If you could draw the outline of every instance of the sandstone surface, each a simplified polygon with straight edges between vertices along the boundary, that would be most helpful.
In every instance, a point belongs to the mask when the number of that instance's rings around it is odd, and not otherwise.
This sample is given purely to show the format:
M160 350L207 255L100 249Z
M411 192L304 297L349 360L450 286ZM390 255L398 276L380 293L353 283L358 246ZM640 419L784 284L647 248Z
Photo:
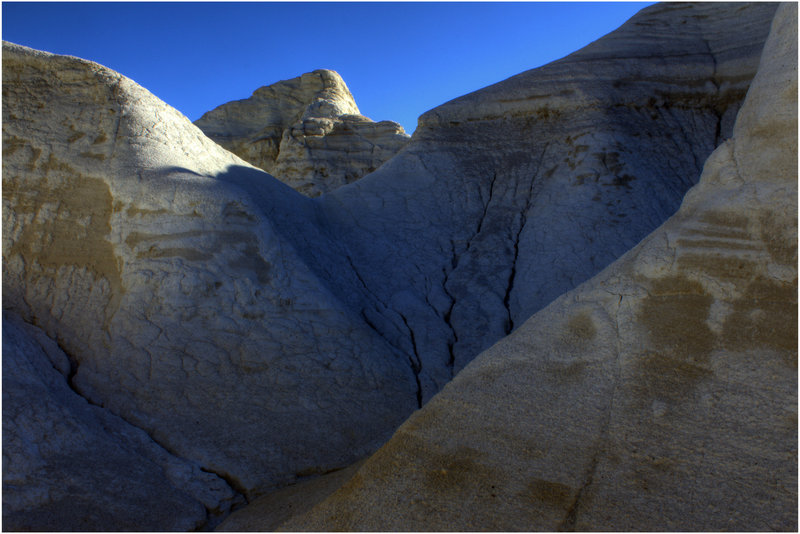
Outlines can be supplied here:
M5 44L3 55L3 306L44 330L74 360L72 387L89 401L141 429L165 450L227 480L235 490L248 496L296 478L344 466L375 449L417 405L415 380L407 360L340 303L297 254L297 248L334 248L315 226L313 202L215 144L188 120L127 78L94 63ZM358 283L354 274L334 270L332 275Z
M3 44L3 308L44 331L70 358L67 385L96 408L146 433L158 450L218 478L249 499L289 483L343 467L377 449L410 414L437 393L468 362L557 297L598 273L673 214L714 148L731 134L734 118L755 71L775 4L662 4L645 9L617 31L566 58L443 105L424 115L412 142L369 176L312 200L217 145L187 119L130 80L95 63ZM187 490L178 503L164 499L164 510L180 510L169 527L197 522L195 510L223 509L236 498L220 497L218 505ZM336 95L318 100L308 117L360 122ZM22 468L15 487L59 485L64 478L35 478ZM173 483L157 461L146 477L165 489ZM96 455L117 445L93 440ZM62 465L67 459L41 456L46 465ZM67 514L59 518L65 528L79 528ZM98 490L95 502L100 510L109 498ZM30 508L29 504L4 508L4 515ZM129 456L132 464L151 457L149 452ZM12 440L20 430L13 426L2 438ZM112 518L106 529L123 529Z
M394 435L345 485L311 512L284 524L286 530L619 531L797 531L797 4L785 4L778 11L756 75L733 129L733 135L707 159L700 182L689 192L676 215L597 276L559 298L476 359Z
M213 140L255 166L261 168L302 193L314 197L356 180L376 169L401 149L409 140L401 125L391 121L374 122L361 114L352 95L339 74L333 71L320 69L295 78L259 88L247 99L226 103L203 115L195 124Z

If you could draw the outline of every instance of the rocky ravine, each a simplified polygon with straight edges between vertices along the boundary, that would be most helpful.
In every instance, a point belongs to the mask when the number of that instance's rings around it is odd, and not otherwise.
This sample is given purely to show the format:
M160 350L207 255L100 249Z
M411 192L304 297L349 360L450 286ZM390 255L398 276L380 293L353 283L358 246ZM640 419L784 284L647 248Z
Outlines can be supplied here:
M195 123L207 136L253 165L262 169L304 194L314 197L354 181L375 170L407 144L409 137L400 125L391 121L374 122L361 114L350 91L337 72L322 69L257 89L250 98L226 103L203 115Z
M4 379L4 495L6 528L124 529L137 513L159 518L169 530L212 524L237 502L293 481L347 465L372 451L475 356L558 296L597 273L674 213L713 148L731 134L734 118L757 66L775 4L661 4L644 10L615 32L567 58L450 102L424 115L409 146L371 175L316 199L308 199L215 144L183 116L128 79L94 63L3 44L3 303L10 335L5 336ZM97 481L113 479L140 490L141 499L121 500ZM82 516L66 514L74 494L85 495ZM54 393L41 407L27 382ZM91 472L92 458L107 457L106 474ZM157 497L172 488L182 489L171 501Z
M620 531L729 531L797 531L797 4L786 4L778 11L757 74L735 124L733 136L717 149L706 162L701 180L687 195L679 212L632 250L595 277L561 297L480 356L417 413L335 493L311 512L284 525L285 530Z

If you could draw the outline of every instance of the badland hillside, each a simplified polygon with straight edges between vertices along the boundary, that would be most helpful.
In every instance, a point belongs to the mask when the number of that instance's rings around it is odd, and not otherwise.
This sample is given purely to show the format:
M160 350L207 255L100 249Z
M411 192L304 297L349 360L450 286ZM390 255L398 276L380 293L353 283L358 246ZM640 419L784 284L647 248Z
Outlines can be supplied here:
M567 57L443 104L423 114L410 140L396 124L363 118L339 74L323 69L257 89L250 99L221 104L194 124L131 79L90 61L3 43L3 523L6 530L581 530L797 530L797 5L767 3L666 3L647 7L614 32Z

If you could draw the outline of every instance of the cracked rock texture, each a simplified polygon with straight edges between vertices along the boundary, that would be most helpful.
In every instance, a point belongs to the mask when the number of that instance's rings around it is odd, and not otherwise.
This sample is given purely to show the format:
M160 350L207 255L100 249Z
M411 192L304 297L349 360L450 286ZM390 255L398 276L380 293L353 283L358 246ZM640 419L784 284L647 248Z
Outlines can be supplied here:
M268 172L301 193L314 197L354 181L375 170L407 144L409 137L400 125L391 121L374 122L361 114L348 88L338 73L322 69L257 89L250 98L226 103L206 113L195 123L207 136L253 165Z
M662 4L645 9L614 33L563 59L452 101L425 114L409 144L372 174L317 198L307 198L213 142L187 119L129 79L92 62L3 44L3 308L45 332L70 358L67 385L97 409L141 430L166 454L221 479L249 500L272 489L343 467L376 450L414 409L422 406L475 357L558 297L598 273L675 213L713 149L731 135L734 119L757 67L775 4ZM330 96L303 106L311 118L353 117L345 97ZM589 314L570 324L589 339L605 335L599 316ZM709 310L717 330L737 308L720 297ZM187 491L184 509L214 509L214 505ZM14 487L61 482L54 473L51 479L17 476ZM542 402L542 415L558 391L521 392ZM560 432L590 432L594 423L564 428L553 415ZM563 391L580 408L584 394L566 384ZM83 528L65 514L62 528ZM98 489L95 502L101 510L107 497ZM173 521L197 522L194 511ZM783 228L780 217L762 228ZM321 73L306 81L324 86ZM600 378L587 391L604 388Z
M168 453L151 440L145 433L99 407L91 405L68 387L70 362L61 349L39 329L8 313L3 315L3 522L6 529L32 531L59 531L65 528L88 531L103 530L113 526L120 530L189 530L208 525L229 511L237 496L222 479Z
M38 326L74 360L72 387L90 402L143 430L166 451L225 479L233 489L249 496L297 478L345 466L377 448L417 405L416 384L407 360L342 304L298 255L297 249L333 248L314 226L313 202L215 144L179 113L130 80L99 65L81 59L53 55L6 43L3 50L3 306ZM332 265L332 276L356 278ZM111 516L107 529L123 529ZM14 436L4 432L4 444Z
M797 531L797 4L780 6L755 79L733 128L733 136L709 156L699 183L688 193L678 213L602 273L559 298L477 358L421 410L415 413L339 490L312 511L283 525L286 530L619 531L716 531Z
M423 114L410 145L371 175L319 198L320 216L328 233L346 244L347 259L358 273L361 287L339 284L338 293L393 345L410 356L424 403L472 359L554 299L594 275L640 241L677 210L686 191L698 181L704 160L731 132L733 120L756 69L776 4L669 3L649 6L613 33L561 60L524 73L448 103ZM335 259L311 260L323 268Z

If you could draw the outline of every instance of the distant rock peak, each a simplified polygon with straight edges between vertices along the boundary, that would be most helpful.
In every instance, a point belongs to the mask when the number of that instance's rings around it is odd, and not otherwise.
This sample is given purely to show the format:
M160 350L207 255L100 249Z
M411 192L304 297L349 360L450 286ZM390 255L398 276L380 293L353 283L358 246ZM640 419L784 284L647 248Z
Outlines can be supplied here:
M270 173L302 193L314 197L361 178L378 168L402 148L409 139L400 125L391 121L376 123L361 114L351 93L341 76L333 70L318 69L295 78L259 88L247 99L228 102L203 115L195 124L217 143L254 165Z

